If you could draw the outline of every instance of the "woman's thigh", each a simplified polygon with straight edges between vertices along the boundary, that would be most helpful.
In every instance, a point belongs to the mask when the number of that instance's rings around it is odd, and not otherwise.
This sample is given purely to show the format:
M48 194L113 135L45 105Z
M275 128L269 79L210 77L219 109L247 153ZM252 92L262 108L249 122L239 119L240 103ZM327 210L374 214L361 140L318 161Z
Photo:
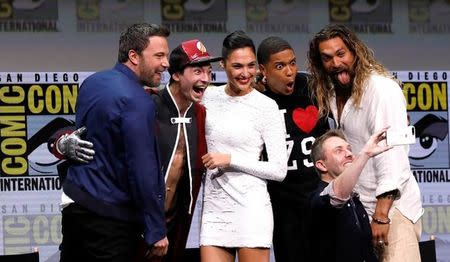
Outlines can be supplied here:
M226 248L214 246L201 246L200 249L201 261L204 262L234 262L235 260L235 249Z
M270 249L266 248L239 248L238 251L238 258L239 262L269 262L270 258Z

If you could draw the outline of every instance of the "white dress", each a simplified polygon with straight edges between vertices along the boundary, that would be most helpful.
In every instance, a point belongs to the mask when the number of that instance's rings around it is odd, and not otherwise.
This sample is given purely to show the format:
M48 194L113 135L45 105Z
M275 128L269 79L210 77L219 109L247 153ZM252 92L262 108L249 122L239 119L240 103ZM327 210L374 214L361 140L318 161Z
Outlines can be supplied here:
M222 170L208 170L205 178L203 209L200 236L200 245L210 245L226 247L263 247L270 248L272 243L273 221L272 208L266 184L266 179L282 181L286 175L287 169L287 155L285 139L286 134L284 121L276 103L271 99L255 90L243 96L233 97L225 94L225 86L209 87L204 95L203 102L207 110L206 117L206 139L209 152L231 153L230 167ZM267 147L268 162L259 161L263 145Z

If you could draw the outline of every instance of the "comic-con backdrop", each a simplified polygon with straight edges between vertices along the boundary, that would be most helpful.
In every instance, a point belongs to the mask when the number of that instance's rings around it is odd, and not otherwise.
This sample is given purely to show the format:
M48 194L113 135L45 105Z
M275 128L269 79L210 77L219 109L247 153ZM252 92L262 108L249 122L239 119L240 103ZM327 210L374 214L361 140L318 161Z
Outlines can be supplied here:
M0 157L1 161L0 178L0 254L28 252L37 246L41 255L41 261L49 261L58 256L58 246L62 238L61 231L61 215L59 206L61 191L61 183L56 173L56 166L60 161L48 152L46 140L59 128L72 124L74 120L75 105L79 88L82 82L92 72L0 72ZM450 71L400 71L392 73L401 80L411 124L416 128L416 143L410 146L409 157L413 174L420 185L425 212L423 218L423 234L422 239L426 240L433 234L436 238L437 254L440 261L450 261L450 189L449 129L448 88ZM198 247L199 210L197 209L187 247ZM215 83L223 83L226 79L224 72L214 72L213 79ZM169 80L165 74L165 81Z

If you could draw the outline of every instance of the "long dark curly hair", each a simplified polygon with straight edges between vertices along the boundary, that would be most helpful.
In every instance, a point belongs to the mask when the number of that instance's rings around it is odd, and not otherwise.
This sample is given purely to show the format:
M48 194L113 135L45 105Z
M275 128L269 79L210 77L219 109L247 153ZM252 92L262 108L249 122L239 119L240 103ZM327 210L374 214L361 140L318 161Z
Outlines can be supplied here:
M308 63L307 67L311 75L309 83L309 87L318 104L320 116L328 115L330 110L329 98L334 95L333 85L323 65L319 48L319 44L324 41L338 37L342 39L345 44L355 57L354 66L354 77L352 85L352 91L351 95L355 106L359 106L364 90L365 83L371 73L375 73L393 79L397 82L391 73L389 73L385 67L375 60L373 51L369 48L356 36L354 32L344 25L332 24L324 28L314 36L309 45L308 58Z

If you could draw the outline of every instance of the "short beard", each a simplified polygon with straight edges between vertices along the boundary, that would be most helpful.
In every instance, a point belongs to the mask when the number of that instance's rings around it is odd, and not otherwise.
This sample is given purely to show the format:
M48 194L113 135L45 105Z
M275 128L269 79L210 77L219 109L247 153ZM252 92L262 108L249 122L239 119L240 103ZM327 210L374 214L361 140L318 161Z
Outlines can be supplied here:
M147 81L141 80L141 83L146 86L149 87L159 87L160 85L160 83L155 83L152 81L148 82L150 81Z
M140 70L141 77L140 78L142 84L149 87L159 87L160 83L161 82L157 82L155 83L150 76L149 70Z
M139 73L139 79L142 84L149 87L159 87L162 79L158 81L154 81L154 76L157 72L157 68L155 68L151 69L148 65L145 60L141 55L141 63L139 64L137 69Z

